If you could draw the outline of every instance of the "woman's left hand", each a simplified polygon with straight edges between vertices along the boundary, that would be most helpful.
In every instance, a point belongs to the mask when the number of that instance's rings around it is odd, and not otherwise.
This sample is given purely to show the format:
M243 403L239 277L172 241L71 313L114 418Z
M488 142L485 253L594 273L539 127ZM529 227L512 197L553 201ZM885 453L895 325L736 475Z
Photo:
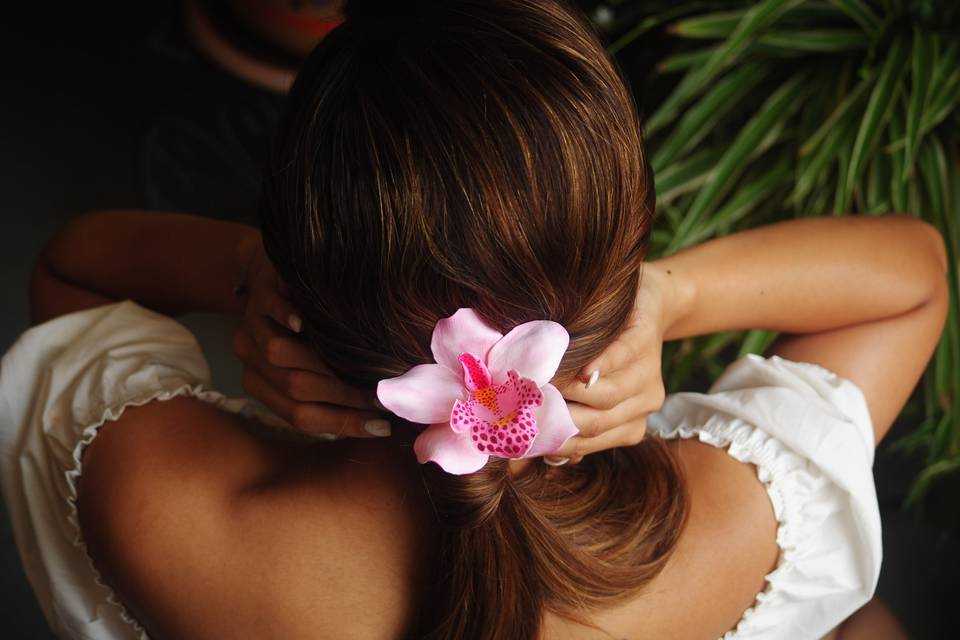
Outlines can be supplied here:
M306 434L330 433L353 437L385 436L390 434L390 424L378 411L372 394L348 386L332 374L303 339L298 334L302 328L302 320L284 294L284 288L263 249L260 234L242 239L236 248L238 270L241 274L238 294L245 297L243 322L234 337L233 350L243 365L242 384L248 395L262 402L295 429Z
M580 430L580 434L569 439L560 450L545 458L549 464L577 463L587 454L611 448L638 444L645 437L647 416L661 408L665 398L665 389L661 373L661 358L663 341L669 319L670 297L673 293L671 277L655 263L647 262L644 266L640 285L630 319L620 336L596 359L583 368L580 377L585 382L574 382L559 388L568 405L574 423Z

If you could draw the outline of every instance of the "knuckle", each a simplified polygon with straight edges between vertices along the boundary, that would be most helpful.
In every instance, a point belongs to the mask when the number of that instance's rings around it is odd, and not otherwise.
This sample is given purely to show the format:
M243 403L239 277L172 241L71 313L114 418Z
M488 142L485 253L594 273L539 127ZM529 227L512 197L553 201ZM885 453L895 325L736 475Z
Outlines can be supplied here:
M312 413L310 405L300 403L302 404L296 404L291 408L290 423L296 428L305 431L311 429L312 419Z
M607 385L605 385L604 391L598 399L599 408L606 409L611 409L617 406L623 398L623 389L621 383L614 380L609 380Z
M635 446L640 444L644 440L646 432L646 420L644 419L639 421L631 431L630 435L627 439L629 446Z
M354 418L344 415L339 419L336 433L340 436L347 436L351 435L356 431Z
M598 431L598 422L594 419L585 419L576 424L576 425L579 430L579 435L581 438L588 437L592 437L596 435Z
M307 375L299 371L291 371L286 373L285 378L285 390L292 399L303 401L310 400L309 387L309 380Z
M284 361L286 350L284 342L282 338L275 336L269 336L264 343L264 355L267 362L275 366L281 366Z
M579 438L574 442L571 450L568 457L572 459L582 458L588 451L588 447L586 442L584 438Z

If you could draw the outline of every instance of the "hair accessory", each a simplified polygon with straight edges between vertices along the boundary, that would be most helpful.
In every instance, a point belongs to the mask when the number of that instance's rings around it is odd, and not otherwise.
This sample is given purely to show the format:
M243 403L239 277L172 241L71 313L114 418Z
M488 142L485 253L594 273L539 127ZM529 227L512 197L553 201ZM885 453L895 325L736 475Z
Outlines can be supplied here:
M431 348L436 363L417 365L398 377L381 380L377 387L377 398L388 410L408 421L431 425L416 438L414 449L420 464L433 460L447 472L459 475L475 472L484 466L491 455L507 458L530 458L552 453L579 432L559 391L550 382L569 343L569 335L562 325L551 321L533 321L516 326L505 336L489 326L470 308L461 308L453 315L437 322L432 335Z

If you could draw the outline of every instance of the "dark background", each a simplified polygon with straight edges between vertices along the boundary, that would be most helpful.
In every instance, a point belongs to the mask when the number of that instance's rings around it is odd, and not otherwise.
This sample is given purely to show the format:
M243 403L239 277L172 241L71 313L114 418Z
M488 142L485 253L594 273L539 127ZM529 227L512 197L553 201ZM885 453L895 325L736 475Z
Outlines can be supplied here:
M29 3L25 13L5 8L0 23L0 194L0 287L5 301L0 319L0 351L5 351L29 324L27 297L31 263L47 239L72 215L95 208L119 207L172 210L254 223L260 167L283 99L248 86L217 68L195 49L183 28L180 4L167 0L123 3ZM884 562L878 590L914 638L956 638L960 622L960 553L957 539L900 506L920 461L890 451L890 444L912 427L909 419L901 419L878 451L875 472L884 525ZM15 639L52 639L22 570L5 511L0 518L0 637ZM215 383L228 392L237 392L236 380L229 370L229 321L194 316L186 321L199 334L212 362Z

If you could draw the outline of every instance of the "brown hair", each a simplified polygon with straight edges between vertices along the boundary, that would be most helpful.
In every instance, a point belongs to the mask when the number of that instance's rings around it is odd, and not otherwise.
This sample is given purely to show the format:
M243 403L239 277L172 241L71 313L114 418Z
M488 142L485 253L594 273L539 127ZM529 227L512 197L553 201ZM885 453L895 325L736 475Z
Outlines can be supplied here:
M620 333L631 311L653 222L655 192L634 104L623 78L582 15L561 0L436 0L432 2L347 3L345 23L333 30L307 59L292 90L264 185L262 220L265 247L305 317L305 333L322 358L344 380L363 389L432 359L429 340L435 322L469 306L502 332L528 320L549 319L563 324L572 339L554 380L567 382ZM494 457L480 472L463 476L448 475L430 462L421 469L435 508L442 547L437 572L410 635L423 638L518 639L537 637L544 610L585 622L588 611L613 604L635 594L661 570L678 540L688 508L678 467L661 441L651 435L638 445L591 454L581 464L552 469L538 463L512 478L506 460Z

